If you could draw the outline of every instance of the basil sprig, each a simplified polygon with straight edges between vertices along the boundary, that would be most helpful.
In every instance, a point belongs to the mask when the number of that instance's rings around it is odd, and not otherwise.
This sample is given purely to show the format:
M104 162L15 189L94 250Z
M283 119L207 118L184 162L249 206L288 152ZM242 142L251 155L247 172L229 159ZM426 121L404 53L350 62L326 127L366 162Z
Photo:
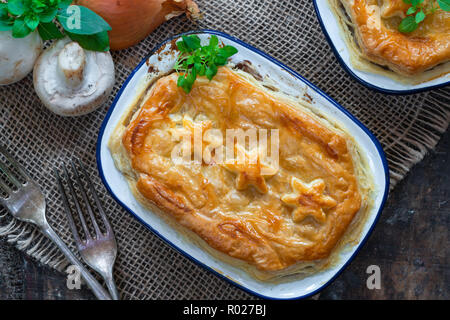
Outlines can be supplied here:
M234 47L229 45L220 47L217 36L213 35L211 37L208 45L202 46L200 38L196 35L189 35L187 36L182 36L182 40L177 42L177 46L180 53L175 64L174 69L179 74L177 85L183 89L188 94L191 90L197 76L206 76L210 81L217 73L218 67L226 64L229 58L239 51Z
M435 12L440 9L446 11L450 11L450 0L433 0L428 2L424 6L424 0L403 0L404 3L411 5L408 9L406 13L407 17L402 20L398 26L398 30L403 33L409 33L415 31L418 27L421 22L426 18L426 16Z
M59 39L65 36L61 31L62 29L65 34L73 40L78 42L80 46L88 50L97 51L109 51L109 38L107 32L112 29L107 22L93 11L83 6L71 5L72 0L7 0L8 2L0 2L0 31L11 31L14 38L23 38L37 29L40 35L43 40Z

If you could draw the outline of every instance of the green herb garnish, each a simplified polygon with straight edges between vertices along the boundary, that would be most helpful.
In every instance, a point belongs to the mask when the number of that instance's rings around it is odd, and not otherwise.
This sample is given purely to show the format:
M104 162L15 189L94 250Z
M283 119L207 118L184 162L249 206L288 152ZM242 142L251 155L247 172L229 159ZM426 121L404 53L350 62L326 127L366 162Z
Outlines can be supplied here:
M450 0L432 0L424 4L424 0L403 0L404 3L412 5L410 6L406 13L407 17L403 19L399 25L398 30L403 33L408 33L412 32L417 29L419 25L426 17L426 16L435 12L438 10L450 11Z
M182 40L177 42L177 46L180 53L175 64L174 69L178 74L178 78L177 85L183 89L186 93L190 92L197 76L206 76L210 81L217 73L219 66L223 66L227 63L229 58L238 52L238 51L235 47L227 45L220 48L217 36L213 35L211 37L208 45L202 46L200 38L196 35L189 35L187 36L182 36Z
M40 35L43 40L59 39L65 36L61 31L62 28L66 35L73 40L78 42L84 49L96 51L109 51L109 38L107 32L112 29L105 20L89 9L83 6L71 5L72 0L8 0L7 2L0 0L0 31L11 31L14 38L21 38L25 37L37 29Z

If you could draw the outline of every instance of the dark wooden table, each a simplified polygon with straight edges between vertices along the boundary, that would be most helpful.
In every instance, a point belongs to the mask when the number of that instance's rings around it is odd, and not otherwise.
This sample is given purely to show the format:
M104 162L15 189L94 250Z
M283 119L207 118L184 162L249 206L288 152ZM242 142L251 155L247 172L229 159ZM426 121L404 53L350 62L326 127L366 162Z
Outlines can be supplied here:
M424 160L413 168L406 178L392 192L380 219L372 235L357 257L335 281L320 294L319 299L450 299L450 245L449 241L450 217L450 131L447 131L435 150L426 156ZM66 277L30 259L4 241L0 239L0 299L94 299L93 295L86 289L75 291L66 289ZM366 270L369 265L378 265L381 272L381 289L369 290L366 285L367 275Z

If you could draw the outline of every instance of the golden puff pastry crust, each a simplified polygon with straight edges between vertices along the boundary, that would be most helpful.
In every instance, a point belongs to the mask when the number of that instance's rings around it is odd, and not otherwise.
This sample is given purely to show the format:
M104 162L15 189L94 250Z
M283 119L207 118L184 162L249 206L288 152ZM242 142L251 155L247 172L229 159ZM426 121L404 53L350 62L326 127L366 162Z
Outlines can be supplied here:
M331 6L339 17L348 41L356 42L356 46L347 42L351 51L354 46L366 60L388 68L397 74L411 79L439 66L439 70L435 70L424 76L411 81L416 82L427 81L449 72L450 50L450 13L440 10L428 15L415 31L410 33L402 33L398 31L398 25L405 16L409 6L401 0L329 0Z
M370 180L356 144L343 130L288 99L283 99L257 83L250 75L222 66L212 81L202 78L197 79L189 95L177 86L177 74L171 74L158 79L123 119L112 136L109 145L117 166L125 174L137 198L150 209L159 208L160 214L198 239L212 252L232 263L237 262L260 272L273 274L298 272L300 267L326 261L341 241L358 213L363 216L369 208L368 184ZM277 168L263 161L259 153L236 143L246 157L255 156L255 163L201 161L197 162L174 162L173 151L180 143L179 134L192 131L195 127L205 129L216 129L225 134L227 129L273 129L278 129L279 149L279 162ZM202 135L203 142L211 144L214 139ZM200 151L192 148L192 156Z

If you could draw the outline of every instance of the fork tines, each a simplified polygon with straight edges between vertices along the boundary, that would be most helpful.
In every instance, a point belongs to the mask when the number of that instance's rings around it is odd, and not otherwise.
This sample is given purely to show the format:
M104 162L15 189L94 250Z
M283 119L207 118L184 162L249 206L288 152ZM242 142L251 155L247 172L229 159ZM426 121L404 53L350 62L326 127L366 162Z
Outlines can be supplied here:
M107 231L105 235L100 232L85 191L81 182L80 175L74 162L72 164L77 183L86 207L90 214L96 231L96 238L92 239L86 226L80 206L67 170L64 165L64 175L69 186L73 200L77 205L77 210L85 228L87 240L85 242L77 241L77 246L83 258L90 257L101 258L90 261L90 266L98 267L94 270L99 272L103 271L100 267L107 266L102 275L107 282L108 288L111 293L111 297L66 245L46 220L46 199L39 186L13 158L1 144L0 146L0 191L7 196L0 195L0 203L7 208L13 217L19 220L36 225L44 235L48 237L62 252L72 265L77 267L81 275L97 297L103 300L118 299L119 295L115 286L112 272L117 249L111 228L107 220L91 182L83 166L79 160L77 162L87 181L99 213L102 217ZM72 230L75 235L76 231L62 180L56 170L55 170ZM81 248L86 250L84 257ZM95 250L91 250L95 246Z
M86 240L102 238L106 236L112 236L113 232L101 204L97 194L84 166L78 158L76 158L70 162L71 164L73 175L75 177L74 181L70 177L68 169L64 163L62 165L63 169L63 173L62 175L68 186L69 193L79 217ZM54 169L59 188L62 196L63 202L68 219L69 224L78 246L84 243L79 234L72 214L72 210L63 184L63 180L59 174L57 169ZM82 173L94 200L94 202L105 226L106 234L104 235L101 231L93 210L82 180L80 173ZM89 216L95 231L95 236L93 237L90 232L81 206L76 191L74 184L75 183L78 189L85 208ZM81 170L79 171L76 164Z
M4 146L0 144L0 152L3 156L5 158L6 162L10 164L10 167L14 168L18 175L13 173L9 168L7 164L0 159L0 170L6 177L8 181L4 181L1 177L0 180L0 186L3 190L9 197L13 191L9 185L13 185L15 188L19 188L24 185L20 180L20 176L26 183L30 178L28 174L24 168L11 156Z

